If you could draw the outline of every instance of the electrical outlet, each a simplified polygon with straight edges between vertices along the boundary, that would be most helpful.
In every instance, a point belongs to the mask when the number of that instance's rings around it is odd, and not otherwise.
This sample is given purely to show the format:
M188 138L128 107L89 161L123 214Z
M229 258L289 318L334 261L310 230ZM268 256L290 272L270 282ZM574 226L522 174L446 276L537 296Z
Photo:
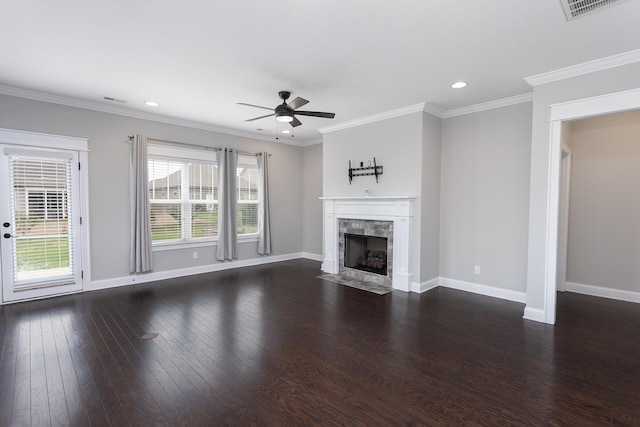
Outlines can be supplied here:
M474 271L475 274L478 275L480 274L480 266L475 266Z
M193 253L193 259L198 259L198 253L199 252L195 251Z

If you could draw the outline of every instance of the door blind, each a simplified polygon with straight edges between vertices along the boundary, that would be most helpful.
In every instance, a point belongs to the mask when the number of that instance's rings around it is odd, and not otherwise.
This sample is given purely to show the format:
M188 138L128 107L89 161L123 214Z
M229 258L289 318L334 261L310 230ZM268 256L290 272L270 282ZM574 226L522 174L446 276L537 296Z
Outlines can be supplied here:
M61 279L73 275L74 270L72 249L73 243L71 191L71 158L17 154L9 154L11 201L13 228L13 254L14 280L16 284L45 279Z

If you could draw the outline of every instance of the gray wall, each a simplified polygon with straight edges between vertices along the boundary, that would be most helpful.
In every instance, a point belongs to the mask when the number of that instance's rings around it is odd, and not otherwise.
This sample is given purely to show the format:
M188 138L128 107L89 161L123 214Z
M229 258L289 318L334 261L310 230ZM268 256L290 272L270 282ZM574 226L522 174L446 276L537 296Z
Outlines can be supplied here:
M588 285L640 292L640 200L638 187L640 182L640 111L633 111L571 122L567 142L572 151L571 184L569 211L569 225L567 281Z
M525 103L447 119L443 123L440 234L440 276L448 278L524 292L526 288L530 148L532 103ZM481 275L475 275L473 268L477 265L481 267Z
M423 124L423 112L409 114L359 126L336 131L325 134L323 138L323 195L329 197L342 196L363 197L366 189L371 189L371 196L411 196L416 198L414 207L413 236L421 236L421 203ZM374 157L378 165L382 165L384 169L377 185L373 176L354 177L351 186L348 179L349 159L355 168L361 160L366 163ZM418 282L432 278L422 278L420 273L421 261L421 249L420 238L415 238L412 243L411 251L412 257L411 261L413 276L412 282Z
M440 277L440 203L441 181L441 156L442 134L442 120L424 112L423 120L422 165L422 181L421 232L420 236L421 242L421 276L422 282Z
M633 89L640 88L640 63L636 63L565 79L534 87L532 123L532 136L529 217L528 261L527 280L527 308L545 310L545 293L544 281L546 260L546 225L548 190L550 126L549 119L549 107L554 104L607 94Z
M13 97L0 95L0 127L21 130L78 137L89 138L89 195L92 280L115 278L129 275L128 266L129 241L128 144L124 143L130 133L142 133L151 138L210 146L227 146L249 151L267 151L272 154L270 161L270 178L271 226L274 255L298 253L302 251L302 220L303 216L302 187L302 148L298 147L128 117ZM194 261L191 249L154 252L156 271L160 271L214 264L214 246L198 248L199 258ZM240 259L257 258L257 243L245 243L240 245L239 252Z
M307 253L317 255L321 258L323 253L323 241L322 237L323 225L322 213L323 213L322 201L318 198L322 196L322 187L323 151L322 144L316 144L303 148L303 160L302 164L303 182L303 251Z

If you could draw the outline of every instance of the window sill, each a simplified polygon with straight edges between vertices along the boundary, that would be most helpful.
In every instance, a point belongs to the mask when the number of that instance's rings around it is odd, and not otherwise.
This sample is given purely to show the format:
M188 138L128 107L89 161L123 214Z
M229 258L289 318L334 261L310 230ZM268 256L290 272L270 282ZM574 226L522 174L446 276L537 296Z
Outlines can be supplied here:
M163 243L157 243L152 245L152 251L155 252L168 251L172 250L189 249L200 247L211 247L217 245L217 239L210 239L212 240L188 241L183 241ZM258 242L258 234L252 234L250 235L244 235L238 236L237 240L239 244L246 243Z

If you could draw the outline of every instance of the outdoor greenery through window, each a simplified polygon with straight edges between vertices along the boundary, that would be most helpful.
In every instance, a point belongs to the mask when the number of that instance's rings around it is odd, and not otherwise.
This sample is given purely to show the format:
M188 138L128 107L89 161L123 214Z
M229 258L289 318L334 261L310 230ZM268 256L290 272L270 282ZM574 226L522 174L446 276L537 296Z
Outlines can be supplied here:
M153 243L186 242L218 238L218 170L214 152L150 145L148 166L151 233ZM237 171L237 231L239 235L257 234L258 230L257 218L258 208L258 182L257 163L255 158L240 156Z

